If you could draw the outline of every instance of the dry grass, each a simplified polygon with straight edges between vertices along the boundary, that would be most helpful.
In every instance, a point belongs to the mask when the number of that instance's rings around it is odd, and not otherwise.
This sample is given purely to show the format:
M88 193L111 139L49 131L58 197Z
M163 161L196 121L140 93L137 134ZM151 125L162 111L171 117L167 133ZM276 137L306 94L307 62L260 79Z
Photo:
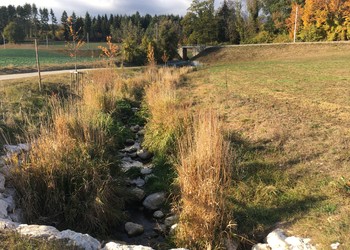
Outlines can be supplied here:
M181 81L181 76L190 69L175 70L167 68L163 69L159 69L156 75L157 80L148 86L145 90L145 96L144 103L149 112L149 116L146 127L146 131L144 143L145 146L154 152L161 154L165 154L169 149L174 151L176 136L178 135L179 131L183 125L183 109L180 104L176 95L176 90Z
M182 89L182 96L194 103L193 110L209 105L225 118L225 127L235 135L232 140L237 157L237 170L234 176L236 184L232 189L231 196L240 234L254 240L261 240L278 223L291 233L299 236L310 237L318 249L328 249L330 244L337 241L341 243L340 249L348 249L350 245L348 234L350 226L348 213L349 203L348 195L339 183L342 178L349 179L348 169L350 144L349 140L350 136L348 128L350 121L349 80L349 43L338 45L290 45L286 46L225 48L207 55L203 60L211 65L188 76L190 84Z
M179 148L178 157L179 163L176 167L178 175L177 182L180 188L181 198L179 206L180 212L180 221L176 233L176 239L180 245L184 245L192 249L217 249L225 247L225 241L232 236L234 228L232 212L228 210L228 190L231 186L232 162L232 154L229 143L225 141L222 131L222 123L215 112L211 111L203 111L193 117L193 125L187 128L185 134L178 139Z
M20 197L20 204L25 208L24 215L29 223L54 223L60 228L72 228L80 231L104 234L112 227L121 222L124 217L122 210L128 195L117 162L116 152L118 148L118 141L122 141L123 129L118 123L118 118L113 115L117 107L117 103L122 95L120 78L110 72L104 72L105 79L100 75L91 76L96 80L86 84L82 97L65 100L51 98L51 118L48 123L42 124L39 137L28 136L33 146L22 165L14 159L13 164L18 166L14 171L14 176L13 180Z

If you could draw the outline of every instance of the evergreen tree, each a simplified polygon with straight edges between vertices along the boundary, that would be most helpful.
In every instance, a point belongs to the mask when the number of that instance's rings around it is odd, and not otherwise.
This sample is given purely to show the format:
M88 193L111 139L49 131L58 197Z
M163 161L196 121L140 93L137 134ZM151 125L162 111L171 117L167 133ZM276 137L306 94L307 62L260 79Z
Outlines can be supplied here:
M55 38L56 34L56 30L57 24L58 24L57 19L52 9L50 9L51 25L51 29L53 37Z
M63 27L64 35L65 42L66 41L70 40L69 39L69 27L67 22L68 18L67 12L65 11L63 11L61 18L61 23Z
M92 39L91 34L92 22L90 14L87 12L86 12L84 20L84 24L83 33L84 37L87 39L89 35L89 39Z

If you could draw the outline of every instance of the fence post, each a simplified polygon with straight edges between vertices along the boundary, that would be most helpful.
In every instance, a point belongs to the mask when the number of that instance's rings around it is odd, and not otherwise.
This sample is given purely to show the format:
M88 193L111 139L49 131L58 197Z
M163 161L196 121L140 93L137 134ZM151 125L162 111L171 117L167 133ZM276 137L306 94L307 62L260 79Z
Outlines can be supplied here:
M35 44L36 60L38 72L39 82L39 91L41 92L42 89L41 84L42 86L41 78L40 65L38 51L37 39L35 39Z

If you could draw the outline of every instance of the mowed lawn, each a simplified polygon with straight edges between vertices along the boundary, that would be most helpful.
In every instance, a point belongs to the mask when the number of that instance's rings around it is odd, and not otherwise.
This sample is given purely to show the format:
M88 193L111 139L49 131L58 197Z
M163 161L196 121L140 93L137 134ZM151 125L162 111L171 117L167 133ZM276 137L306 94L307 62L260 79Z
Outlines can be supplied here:
M234 183L232 187L231 206L235 213L238 226L238 234L249 241L260 241L268 232L277 227L284 228L289 234L311 238L317 249L330 249L330 244L337 242L342 243L338 249L350 249L350 182L350 143L350 45L346 44L332 45L286 45L242 47L215 49L198 58L204 65L201 69L188 75L184 86L181 90L183 101L192 105L194 110L201 108L217 109L225 121L228 137L233 143L236 157L232 160L234 164Z

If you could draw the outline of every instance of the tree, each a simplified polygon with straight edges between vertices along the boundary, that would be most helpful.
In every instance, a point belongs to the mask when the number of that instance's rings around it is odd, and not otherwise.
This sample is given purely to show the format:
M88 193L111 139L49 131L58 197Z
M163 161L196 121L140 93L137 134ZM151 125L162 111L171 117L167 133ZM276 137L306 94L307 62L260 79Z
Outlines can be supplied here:
M236 23L236 13L233 2L229 0L224 0L223 4L222 5L219 9L217 13L218 27L218 41L221 42L239 43L240 39L239 38L239 34L237 30Z
M47 34L49 30L49 23L48 25L49 17L49 13L47 8L43 8L42 10L40 7L39 11L40 21L40 31L41 35L47 35Z
M250 35L254 35L258 33L259 31L259 21L258 23L259 12L262 6L260 0L247 0L247 8L249 15L249 25L250 31L252 34Z
M23 27L16 22L10 22L5 28L3 33L6 39L11 43L18 43L19 41L23 41L25 37L25 33L24 32Z
M183 27L184 31L184 35L186 36L185 42L190 43L204 44L209 43L213 43L217 38L217 23L215 19L214 6L214 0L208 0L204 1L198 0L193 0L188 12L185 16L182 22Z
M38 10L35 4L32 4L31 21L31 37L37 37L38 35L38 31L40 28L40 23L38 19Z
M57 36L56 35L56 31L57 23L58 25L57 19L52 9L50 9L51 25L51 29L53 37Z
M61 24L63 25L63 29L64 37L65 41L68 41L69 39L69 26L67 22L68 20L68 16L66 11L63 11L61 18Z
M83 34L86 39L87 39L89 35L90 40L91 38L91 34L92 22L90 14L87 12L86 12L84 20Z
M179 31L180 29L179 24L173 21L169 18L163 18L160 23L159 26L159 37L158 46L157 46L159 50L158 54L161 55L165 53L168 57L173 58L177 55L178 44L179 40Z

